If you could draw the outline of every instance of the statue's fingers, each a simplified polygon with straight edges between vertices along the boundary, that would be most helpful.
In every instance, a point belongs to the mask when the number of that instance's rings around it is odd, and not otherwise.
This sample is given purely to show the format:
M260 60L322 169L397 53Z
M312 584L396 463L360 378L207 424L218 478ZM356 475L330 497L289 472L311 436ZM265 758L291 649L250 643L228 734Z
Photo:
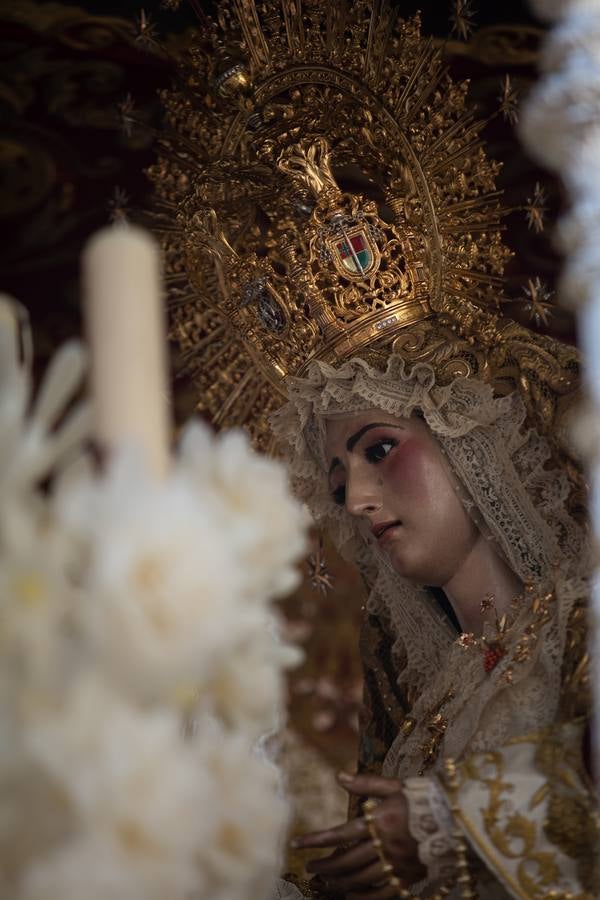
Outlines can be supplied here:
M348 792L356 795L383 798L387 797L402 790L402 782L397 779L367 774L354 776L341 771L338 775L338 779L340 783Z
M382 870L382 862L378 859L373 863L345 877L335 879L335 887L348 892L358 889L368 888L375 889L375 886L387 877Z
M337 853L329 857L312 860L306 865L307 871L326 876L336 876L352 872L378 859L376 850L371 840L365 840L343 853Z
M362 817L350 821L340 826L322 831L307 834L294 838L291 842L291 847L294 849L336 847L343 844L360 840L368 835L368 829L366 821Z

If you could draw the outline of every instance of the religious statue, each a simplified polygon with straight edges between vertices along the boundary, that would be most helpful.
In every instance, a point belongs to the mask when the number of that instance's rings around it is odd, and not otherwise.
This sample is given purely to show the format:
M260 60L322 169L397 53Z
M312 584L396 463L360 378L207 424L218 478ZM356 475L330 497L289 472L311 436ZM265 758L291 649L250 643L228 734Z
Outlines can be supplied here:
M584 480L566 439L565 418L578 390L577 351L502 316L503 272L511 253L502 240L503 207L495 185L498 167L486 154L464 84L454 82L443 69L441 47L421 36L418 18L402 21L384 1L226 0L190 45L180 68L180 84L164 96L168 119L152 174L158 200L157 229L162 239L171 294L173 337L181 343L183 364L197 385L201 406L218 426L245 425L259 448L284 452L296 492L345 556L359 567L369 592L362 644L366 685L358 775L343 782L354 799L347 824L298 839L298 845L335 851L308 867L317 875L305 892L379 900L397 897L590 898L600 892L594 860L600 828L590 786L585 740L589 703L585 644L588 560L581 510Z

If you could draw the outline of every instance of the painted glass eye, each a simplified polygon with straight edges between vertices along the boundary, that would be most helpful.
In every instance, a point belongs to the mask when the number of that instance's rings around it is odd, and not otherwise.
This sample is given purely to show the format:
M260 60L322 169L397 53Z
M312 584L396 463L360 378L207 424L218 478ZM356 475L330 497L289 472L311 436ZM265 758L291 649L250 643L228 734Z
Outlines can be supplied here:
M377 442L366 449L365 454L366 457L369 462L376 463L382 461L389 453L396 443L391 440L383 440Z

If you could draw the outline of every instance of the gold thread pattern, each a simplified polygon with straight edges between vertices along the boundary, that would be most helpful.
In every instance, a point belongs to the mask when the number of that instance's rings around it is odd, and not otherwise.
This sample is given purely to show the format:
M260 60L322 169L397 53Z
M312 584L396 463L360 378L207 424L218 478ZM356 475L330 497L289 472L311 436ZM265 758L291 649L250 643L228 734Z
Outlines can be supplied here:
M512 741L500 751L475 755L459 764L447 763L443 782L456 818L480 855L517 897L537 900L589 900L598 895L597 853L600 842L599 817L593 796L567 760L581 757L582 728L568 724L541 733ZM516 785L510 761L511 748L532 748L531 789L526 789L522 777ZM571 880L566 884L559 851L576 860L577 889Z

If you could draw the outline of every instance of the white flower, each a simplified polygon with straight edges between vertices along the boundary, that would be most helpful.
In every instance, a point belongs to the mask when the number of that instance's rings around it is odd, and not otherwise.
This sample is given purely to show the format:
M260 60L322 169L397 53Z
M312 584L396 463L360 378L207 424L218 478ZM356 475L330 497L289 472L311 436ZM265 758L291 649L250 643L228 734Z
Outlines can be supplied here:
M81 382L84 360L80 346L68 345L54 358L30 416L31 373L17 361L13 309L0 302L0 409L0 790L1 894L20 900L201 900L239 900L266 895L276 874L288 810L275 768L256 751L257 739L280 723L284 707L284 669L298 661L298 652L280 641L271 601L299 583L297 564L306 547L307 516L291 496L283 468L253 453L240 432L216 437L202 425L190 425L169 477L155 480L131 451L116 452L100 474L81 450L90 423L84 406L64 415ZM183 712L194 718L184 740Z
M0 691L23 692L50 689L50 682L58 676L58 670L66 664L66 644L69 640L68 618L74 601L74 589L69 577L70 549L65 537L48 516L42 504L18 502L6 498L0 517Z
M246 899L250 885L265 885L274 875L287 818L287 804L279 795L278 771L255 752L246 734L225 732L209 715L202 718L194 738L184 743L178 715L167 711L140 711L119 701L95 679L87 677L71 687L61 708L37 709L28 724L26 746L29 760L55 784L71 812L73 837L31 866L23 886L23 900L74 899L89 877L91 891L78 895L102 900L106 897L185 900L191 896Z
M29 759L59 785L81 829L105 834L135 860L145 857L179 861L183 866L196 856L210 834L210 815L202 812L213 808L218 801L220 786L209 771L200 766L197 747L183 740L180 716L175 711L160 709L143 710L125 704L97 678L88 675L73 683L60 706L32 709L27 726L25 744Z
M29 865L15 900L110 900L166 900L187 900L206 895L198 868L188 859L162 858L160 854L138 854L124 847L123 842L115 840L114 835L103 832L92 832L74 836Z
M240 642L215 670L212 678L197 692L195 708L201 713L208 711L231 728L243 730L250 738L258 738L277 729L282 723L282 712L285 707L285 695L286 687L283 675L284 670L300 663L303 655L298 649L282 643L275 633L274 622L265 616L263 627L247 640ZM191 724L192 728L195 712L191 711Z
M232 643L254 632L256 614L244 600L245 571L233 554L228 534L222 528L213 497L196 494L183 479L174 478L158 483L145 473L135 456L124 453L115 457L104 476L93 482L70 483L56 504L62 525L88 542L89 558L78 615L82 629L105 664L124 683L131 683L146 695L197 685L206 679L223 654L231 652Z
M217 497L222 526L226 530L236 554L246 573L246 590L256 598L272 598L287 594L299 584L300 579L297 564L307 549L308 514L291 494L285 469L281 464L253 452L244 433L236 430L213 436L208 428L200 423L192 423L186 429L182 440L180 471L202 497L208 490Z
M32 377L28 367L19 362L19 329L16 304L0 298L0 498L17 495L31 489L75 452L80 452L84 441L90 434L90 419L88 407L80 403L65 417L66 412L81 385L86 366L86 357L83 347L75 341L66 344L58 351L47 369L30 414L28 414L32 392Z
M202 767L210 773L219 790L219 801L217 806L206 811L212 830L211 838L203 846L200 858L200 868L210 876L211 885L210 900L267 896L266 886L274 879L281 862L281 850L289 813L289 805L280 793L280 775L276 768L258 753L243 734L224 734L207 719L200 723L194 740L202 760Z

